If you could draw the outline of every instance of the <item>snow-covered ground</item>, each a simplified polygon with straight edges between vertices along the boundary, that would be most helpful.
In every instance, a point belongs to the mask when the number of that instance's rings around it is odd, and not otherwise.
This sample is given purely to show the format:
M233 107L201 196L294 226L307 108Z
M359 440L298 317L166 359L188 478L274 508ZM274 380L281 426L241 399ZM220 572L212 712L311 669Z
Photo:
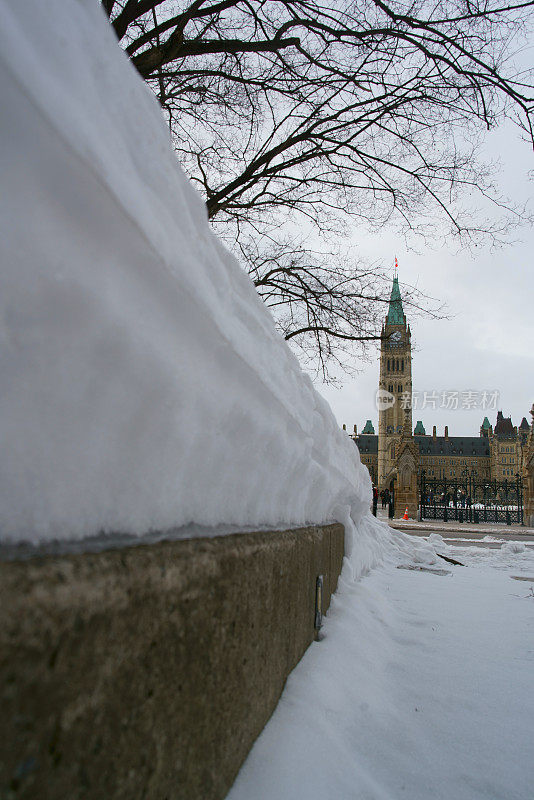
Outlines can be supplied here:
M499 550L447 546L437 534L430 543L387 528L385 523L370 521L367 528L381 546L380 564L355 581L348 562L324 626L324 640L313 644L291 675L275 713L257 741L226 800L432 800L530 800L534 795L534 553L521 543L508 542ZM453 566L435 556L435 551L463 562L467 566ZM419 569L448 570L445 575ZM531 579L514 581L511 575Z

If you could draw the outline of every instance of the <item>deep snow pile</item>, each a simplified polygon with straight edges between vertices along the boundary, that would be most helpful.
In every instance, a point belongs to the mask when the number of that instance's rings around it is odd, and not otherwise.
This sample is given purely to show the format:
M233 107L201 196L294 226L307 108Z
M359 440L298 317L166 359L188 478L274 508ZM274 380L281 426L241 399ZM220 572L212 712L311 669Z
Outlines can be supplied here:
M191 523L280 526L340 518L358 520L370 502L370 482L353 443L340 431L329 408L304 375L240 267L210 232L203 204L178 166L156 101L123 54L96 0L0 0L0 88L2 99L2 151L0 330L0 438L3 456L0 467L0 535L4 541L79 538L102 530L138 533Z
M532 736L534 725L534 548L516 546L491 550L480 547L449 547L438 535L429 543L368 519L360 526L363 540L370 534L378 551L378 566L361 580L354 581L345 568L324 625L324 639L310 647L289 678L279 704L245 762L226 800L426 800L530 800L534 783ZM451 566L435 554L451 555L467 566Z

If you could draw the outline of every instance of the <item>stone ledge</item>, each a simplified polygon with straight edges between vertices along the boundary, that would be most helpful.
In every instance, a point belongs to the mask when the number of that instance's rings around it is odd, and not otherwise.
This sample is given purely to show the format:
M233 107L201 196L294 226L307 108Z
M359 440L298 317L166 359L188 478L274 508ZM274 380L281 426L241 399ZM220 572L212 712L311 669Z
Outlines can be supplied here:
M276 706L287 677L314 638L315 576L324 574L324 611L337 584L344 554L344 526L337 524L284 531L243 533L212 538L164 542L89 554L50 556L0 564L0 669L2 689L0 795L19 798L120 798L126 800L145 798L204 800L224 798L250 748Z

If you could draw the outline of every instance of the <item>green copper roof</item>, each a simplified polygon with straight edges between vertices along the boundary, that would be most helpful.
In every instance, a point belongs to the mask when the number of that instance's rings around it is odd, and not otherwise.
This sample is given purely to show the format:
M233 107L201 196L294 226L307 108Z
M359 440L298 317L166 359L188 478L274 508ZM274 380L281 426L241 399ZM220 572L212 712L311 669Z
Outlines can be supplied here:
M425 429L421 420L418 420L414 431L414 435L426 435L426 433Z
M484 429L489 429L491 426L487 416L485 416L481 427Z
M362 434L375 434L375 431L371 420L367 420L364 428L362 432Z
M393 277L393 284L390 298L389 309L386 322L393 325L400 325L404 324L404 317L401 294L397 277Z

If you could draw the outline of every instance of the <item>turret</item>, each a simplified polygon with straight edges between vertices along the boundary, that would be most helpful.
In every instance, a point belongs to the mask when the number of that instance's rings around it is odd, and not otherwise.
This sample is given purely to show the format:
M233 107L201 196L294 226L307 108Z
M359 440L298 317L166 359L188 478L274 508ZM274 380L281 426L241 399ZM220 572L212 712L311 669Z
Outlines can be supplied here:
M494 431L495 436L499 438L505 439L514 437L514 427L512 423L511 416L504 418L502 411L498 411L497 415L497 419Z
M519 435L519 439L522 445L526 443L528 436L530 427L525 417L523 417L518 430Z
M480 436L487 438L491 435L493 431L490 423L487 416L485 416L480 429Z

